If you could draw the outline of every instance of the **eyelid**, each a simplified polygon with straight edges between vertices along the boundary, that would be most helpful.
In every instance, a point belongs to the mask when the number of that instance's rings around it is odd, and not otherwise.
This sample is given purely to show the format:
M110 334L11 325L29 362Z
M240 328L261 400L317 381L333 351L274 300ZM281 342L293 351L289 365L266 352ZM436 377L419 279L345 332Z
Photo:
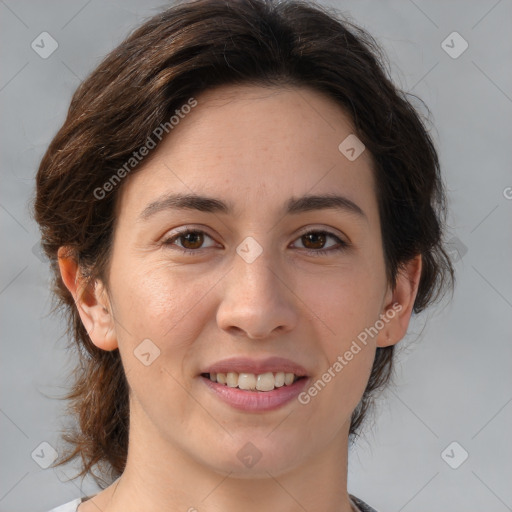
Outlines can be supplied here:
M176 240L185 235L191 232L196 232L201 233L208 237L218 244L216 237L210 234L206 226L198 225L186 225L167 232L161 238L161 243L165 245L174 245L174 243L171 244L171 240ZM204 248L194 250L194 252L198 252L204 249ZM181 248L177 245L178 249Z
M191 232L201 232L207 235L212 238L216 238L208 231L210 231L208 227L204 225L198 224L200 225L190 224L186 224L173 229L169 230L164 233L164 235L160 238L164 239L168 239Z
M321 226L312 224L314 225L308 225L300 229L297 236L302 236L313 231L316 232L323 232L327 234L338 238L347 245L352 245L350 238L343 232L335 228L331 227Z

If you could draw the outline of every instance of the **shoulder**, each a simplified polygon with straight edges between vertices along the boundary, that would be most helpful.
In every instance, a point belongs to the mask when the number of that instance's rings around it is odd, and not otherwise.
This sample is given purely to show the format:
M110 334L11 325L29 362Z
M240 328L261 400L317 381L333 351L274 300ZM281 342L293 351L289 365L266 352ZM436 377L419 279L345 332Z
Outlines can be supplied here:
M349 494L350 499L351 499L361 512L378 512L378 511L360 499L353 495Z
M76 512L78 507L82 501L82 498L78 498L72 501L71 501L52 509L47 512Z

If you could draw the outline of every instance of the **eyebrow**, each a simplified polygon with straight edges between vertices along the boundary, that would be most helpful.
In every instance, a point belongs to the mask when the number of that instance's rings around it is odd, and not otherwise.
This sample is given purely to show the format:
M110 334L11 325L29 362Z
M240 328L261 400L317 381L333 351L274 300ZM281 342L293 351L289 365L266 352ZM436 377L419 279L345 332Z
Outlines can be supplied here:
M212 213L233 214L234 210L234 205L230 202L226 202L219 199L193 194L169 194L161 197L152 202L139 214L138 219L144 221L148 219L157 213L168 210L194 210L202 212ZM367 220L365 213L356 203L345 197L335 194L324 194L322 195L307 195L297 198L290 198L285 204L284 209L284 213L290 215L295 215L306 212L331 209L353 214Z

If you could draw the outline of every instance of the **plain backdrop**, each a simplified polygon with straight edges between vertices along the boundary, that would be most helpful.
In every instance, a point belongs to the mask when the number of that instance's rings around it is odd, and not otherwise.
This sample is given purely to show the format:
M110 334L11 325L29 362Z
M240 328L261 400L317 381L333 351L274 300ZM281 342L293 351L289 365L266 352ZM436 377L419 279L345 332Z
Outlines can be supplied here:
M390 59L393 78L399 87L424 99L432 114L415 100L415 106L429 118L431 133L437 145L449 193L451 251L456 257L457 286L452 302L415 319L398 352L395 385L381 395L378 408L365 435L350 452L348 490L382 512L430 512L434 510L504 512L512 509L512 446L510 435L512 415L512 275L510 268L512 253L512 149L512 4L511 0L453 1L400 0L374 1L355 0L330 2L374 35ZM64 1L0 0L0 51L1 161L0 216L1 235L0 296L1 315L0 486L0 512L42 512L82 495L99 492L91 480L62 482L74 468L42 469L34 454L50 450L47 443L58 450L64 403L50 397L63 395L67 384L63 377L73 365L72 354L66 353L63 320L50 315L49 267L40 254L38 230L28 211L34 192L34 177L42 154L64 120L72 93L84 77L136 26L167 4L145 0L70 0ZM59 47L45 59L30 46L47 31Z

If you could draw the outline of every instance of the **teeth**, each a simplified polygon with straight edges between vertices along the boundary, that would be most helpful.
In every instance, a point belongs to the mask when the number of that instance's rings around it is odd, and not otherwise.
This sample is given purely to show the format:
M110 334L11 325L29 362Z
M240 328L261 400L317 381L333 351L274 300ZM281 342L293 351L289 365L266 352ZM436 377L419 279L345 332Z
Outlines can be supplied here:
M284 384L286 385L290 385L293 383L294 379L294 374L292 373L286 373L285 376L285 380Z
M254 374L244 373L240 373L238 376L238 387L241 389L248 390L252 390L256 389L256 382L257 380L255 375Z
M283 372L279 372L275 374L275 386L278 387L282 387L285 383L285 373Z
M257 378L256 389L260 391L269 391L274 389L275 385L275 378L272 372L268 372L263 374L258 375ZM293 374L292 375L293 378Z
M237 387L238 383L238 375L237 373L229 372L226 376L226 384L230 387Z
M270 391L276 388L282 387L284 385L290 385L299 378L294 373L277 372L275 373L269 372L261 374L243 373L230 372L226 373L209 373L210 380L232 387L237 387L244 390Z

